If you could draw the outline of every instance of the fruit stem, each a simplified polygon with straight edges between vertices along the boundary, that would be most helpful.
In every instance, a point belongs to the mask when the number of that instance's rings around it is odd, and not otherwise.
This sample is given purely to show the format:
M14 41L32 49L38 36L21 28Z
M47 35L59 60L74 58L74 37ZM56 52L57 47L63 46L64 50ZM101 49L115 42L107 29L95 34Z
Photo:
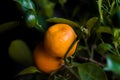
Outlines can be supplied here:
M68 63L67 58L67 56L69 52L75 44L77 41L80 41L76 38L68 49L66 53L65 52L64 60L66 64Z
M41 26L43 25L41 25L37 22L36 26L37 25L35 28L40 31L45 32L45 29Z

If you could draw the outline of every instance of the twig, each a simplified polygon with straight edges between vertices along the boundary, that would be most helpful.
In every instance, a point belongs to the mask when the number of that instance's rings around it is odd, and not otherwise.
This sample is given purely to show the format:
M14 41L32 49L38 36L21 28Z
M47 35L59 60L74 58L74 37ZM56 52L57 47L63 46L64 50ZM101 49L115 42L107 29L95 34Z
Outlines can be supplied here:
M83 57L79 56L79 58L85 60L85 61L89 61L99 65L99 66L103 67L105 66L101 63L90 58Z
M75 73L76 72L67 65L65 65L63 66L71 72L69 73L71 73L75 76L77 80L80 80L79 76Z

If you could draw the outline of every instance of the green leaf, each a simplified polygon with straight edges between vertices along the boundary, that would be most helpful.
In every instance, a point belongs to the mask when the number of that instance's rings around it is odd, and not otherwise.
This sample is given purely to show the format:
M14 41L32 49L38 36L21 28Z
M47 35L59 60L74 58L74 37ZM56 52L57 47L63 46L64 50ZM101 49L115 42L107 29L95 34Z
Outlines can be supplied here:
M89 35L90 35L91 29L94 27L98 20L98 17L93 17L91 18L87 21L86 26L88 30Z
M80 75L81 80L107 80L106 74L104 72L98 65L91 63L82 63L84 64L80 64L78 67L79 73L79 77Z
M19 22L17 21L12 21L10 22L4 23L0 25L0 33L10 30L18 26L19 24Z
M112 45L111 45L107 43L102 43L98 45L97 50L98 51L101 53L105 53L107 51L111 51L112 47L113 49Z
M99 26L96 30L97 35L98 34L105 33L112 34L113 31L112 30L109 26Z
M106 66L104 69L108 71L111 71L120 75L120 56L114 55L110 55L110 54L106 56L107 61L107 65Z
M33 63L32 54L30 50L25 42L21 40L16 40L12 41L9 47L9 56L15 61L19 63L27 66L28 65L32 65Z
M118 28L114 28L113 31L113 35L115 39L118 39L120 35L120 29Z
M114 28L113 31L113 42L116 47L120 45L120 29L118 28Z
M118 33L120 33L120 29L116 28L114 28L113 31L113 36L117 38L118 38L120 34Z
M48 22L59 23L67 24L73 27L81 28L80 27L80 25L72 21L67 19L54 17L55 18L51 18L47 19Z
M31 66L29 67L28 67L18 73L17 76L27 75L28 74L40 73L40 72L35 66Z

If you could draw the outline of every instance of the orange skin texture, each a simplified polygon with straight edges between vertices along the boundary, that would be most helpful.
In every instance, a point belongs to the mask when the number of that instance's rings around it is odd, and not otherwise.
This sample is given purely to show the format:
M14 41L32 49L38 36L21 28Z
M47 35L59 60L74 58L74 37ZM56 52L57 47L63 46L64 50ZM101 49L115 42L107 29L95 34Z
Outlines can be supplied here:
M49 73L48 74L61 68L64 63L64 60L53 57L47 54L43 48L44 47L37 46L34 51L34 55L33 53L34 57L34 60L35 64L39 70L45 73Z
M66 24L57 24L50 26L46 32L45 34L44 41L44 46L46 50L46 52L47 50L49 54L53 56L58 57L64 58L65 54L73 42L77 36L73 29L72 28L72 27ZM75 50L76 50L77 44L79 42L76 42L71 49L68 54L67 57L69 57L74 54Z

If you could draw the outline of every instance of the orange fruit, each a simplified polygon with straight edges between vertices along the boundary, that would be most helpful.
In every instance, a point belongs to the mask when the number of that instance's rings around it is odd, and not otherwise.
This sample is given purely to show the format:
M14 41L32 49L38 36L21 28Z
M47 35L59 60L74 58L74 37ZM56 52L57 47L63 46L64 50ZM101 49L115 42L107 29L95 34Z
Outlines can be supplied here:
M53 56L59 57L63 58L65 55L65 54L73 42L77 36L75 32L72 28L72 27L66 24L56 24L51 26L50 26L46 32L44 38L44 46L46 50L47 52L48 50L48 54L49 53ZM73 46L69 52L67 56L68 57L74 54L76 47L78 42L76 42Z
M47 54L43 47L40 46L42 45L38 46L37 46L34 51L34 55L33 53L34 57L34 61L37 68L41 71L49 74L50 73L59 69L63 66L61 65L64 64L64 60L60 59L59 57L59 59L49 55L50 54Z

